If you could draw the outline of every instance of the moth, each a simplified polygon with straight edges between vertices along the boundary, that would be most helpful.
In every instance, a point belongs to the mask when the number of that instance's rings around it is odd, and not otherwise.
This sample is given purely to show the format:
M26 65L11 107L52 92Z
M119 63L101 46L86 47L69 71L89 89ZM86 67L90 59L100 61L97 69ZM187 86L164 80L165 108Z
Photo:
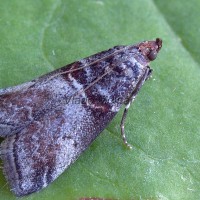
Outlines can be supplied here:
M121 122L121 135L126 146L131 147L127 142L124 131L124 124L128 109L144 83L150 76L153 70L149 67L149 63L155 59L162 46L162 40L158 38L153 41L145 41L134 45L126 46L117 46L72 63L38 78L20 85L0 90L0 137L5 138L0 146L0 155L3 162L3 172L12 190L16 196L24 196L40 190L52 182L79 157L82 152L86 149L105 128L124 104L125 107Z

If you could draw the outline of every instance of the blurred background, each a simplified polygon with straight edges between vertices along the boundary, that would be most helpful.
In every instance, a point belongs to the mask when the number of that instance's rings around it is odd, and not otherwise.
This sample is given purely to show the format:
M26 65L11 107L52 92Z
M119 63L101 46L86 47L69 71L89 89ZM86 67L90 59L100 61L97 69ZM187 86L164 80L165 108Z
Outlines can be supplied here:
M200 32L199 20L200 0L194 0L189 1L183 0L168 1L156 0L50 0L38 1L40 0L0 1L0 88L16 85L33 79L39 76L77 60L117 45L125 45L137 43L144 40L151 40L159 37L163 39L163 47L155 61L150 64L154 70L152 79L145 84L131 108L127 118L125 129L128 140L135 148L131 151L126 149L123 145L119 128L122 110L108 127L75 164L47 188L38 193L21 199L46 199L71 200L86 197L97 197L113 199L150 199L155 200L160 199L164 200L171 199L200 199L200 99L199 95L200 87L200 42L199 38ZM0 168L0 199L10 200L15 198L11 193Z

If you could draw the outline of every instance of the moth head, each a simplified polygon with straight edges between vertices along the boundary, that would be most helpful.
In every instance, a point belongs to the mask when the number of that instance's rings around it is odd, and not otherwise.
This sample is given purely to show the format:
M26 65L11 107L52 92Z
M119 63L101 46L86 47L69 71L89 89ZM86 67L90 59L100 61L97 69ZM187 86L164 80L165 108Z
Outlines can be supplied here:
M145 41L138 44L137 46L140 52L150 61L152 61L156 59L158 53L162 47L162 40L159 38L158 38L154 41Z

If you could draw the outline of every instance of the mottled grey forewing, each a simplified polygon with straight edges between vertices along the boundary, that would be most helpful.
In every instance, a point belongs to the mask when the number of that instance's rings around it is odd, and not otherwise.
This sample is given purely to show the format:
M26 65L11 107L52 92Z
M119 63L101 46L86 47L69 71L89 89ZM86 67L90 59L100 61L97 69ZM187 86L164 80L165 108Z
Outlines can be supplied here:
M119 109L123 102L115 102L114 97L120 92L120 88L126 86L117 80L121 79L117 73L103 78L96 83L92 85L92 81L105 72L104 67L97 64L100 68L95 70L94 68L80 70L75 73L66 73L63 77L59 76L39 84L39 80L33 86L18 92L12 98L13 104L18 105L19 99L29 112L30 122L15 134L6 138L1 145L1 157L3 161L5 175L14 193L18 196L26 195L39 190L47 185L58 177L89 145L111 120ZM73 96L75 93L88 86L92 86L78 95ZM119 88L116 92L112 87ZM68 97L77 97L74 99L68 99ZM19 104L18 108L23 107ZM85 97L86 101L82 102Z

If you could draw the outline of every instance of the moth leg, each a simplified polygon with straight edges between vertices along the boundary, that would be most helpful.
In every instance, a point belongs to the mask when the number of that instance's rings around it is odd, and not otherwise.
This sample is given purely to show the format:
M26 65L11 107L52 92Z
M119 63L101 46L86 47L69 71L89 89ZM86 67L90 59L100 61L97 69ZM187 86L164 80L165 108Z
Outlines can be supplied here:
M128 112L128 110L131 104L135 99L135 98L144 82L149 79L152 73L152 68L151 70L149 66L147 66L147 68L144 74L139 81L134 90L128 99L125 103L125 107L122 117L120 126L121 130L121 135L124 143L128 148L132 149L132 147L127 141L124 129L125 120Z
M124 110L121 122L120 126L121 130L121 135L124 143L128 148L132 149L132 147L127 141L124 129L124 125L128 110L127 106Z

